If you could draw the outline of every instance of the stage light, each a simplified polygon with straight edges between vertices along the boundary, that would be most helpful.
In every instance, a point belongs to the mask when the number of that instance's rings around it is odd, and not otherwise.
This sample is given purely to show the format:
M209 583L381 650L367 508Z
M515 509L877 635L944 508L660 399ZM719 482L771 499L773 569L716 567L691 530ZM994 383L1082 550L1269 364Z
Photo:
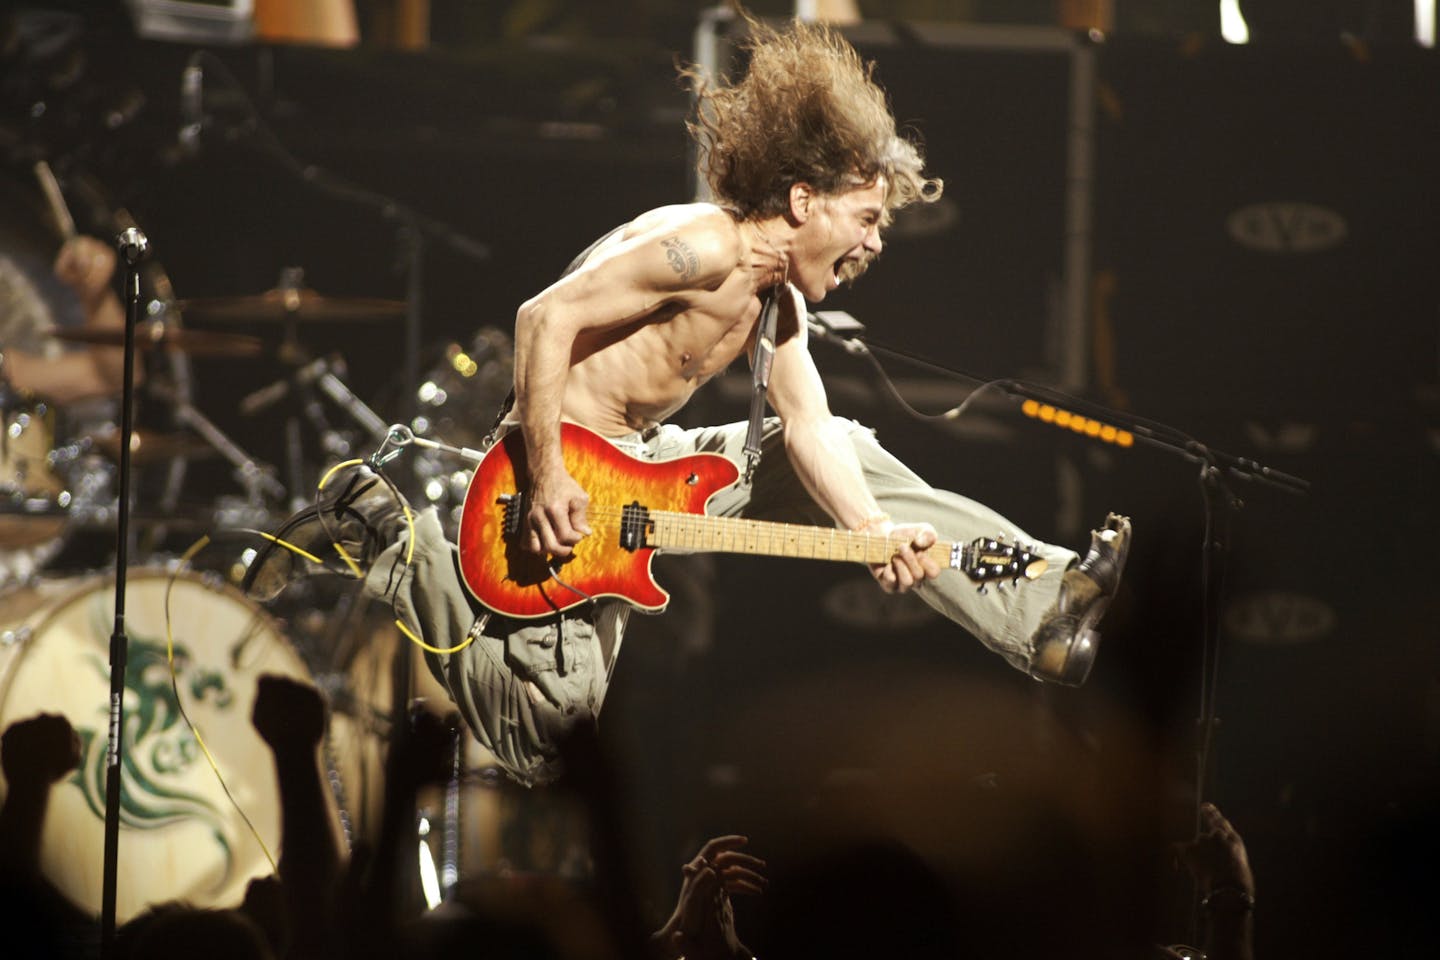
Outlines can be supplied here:
M1249 30L1239 6L1239 0L1220 0L1220 18L1222 38L1230 44L1247 44L1249 40Z
M1134 443L1133 433L1082 415L1028 398L1021 404L1021 411L1026 416L1107 443L1126 448L1132 447Z

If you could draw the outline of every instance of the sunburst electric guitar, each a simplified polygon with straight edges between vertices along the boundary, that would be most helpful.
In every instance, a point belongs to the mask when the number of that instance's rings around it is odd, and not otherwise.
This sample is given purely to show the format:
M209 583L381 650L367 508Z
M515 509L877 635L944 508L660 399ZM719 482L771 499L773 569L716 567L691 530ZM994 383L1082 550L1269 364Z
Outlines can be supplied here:
M909 540L831 528L706 515L705 507L712 495L737 481L740 472L733 462L718 454L700 453L658 462L631 457L588 429L566 422L560 430L565 468L589 494L588 522L592 530L563 561L544 558L525 550L525 453L521 432L513 431L488 451L471 479L462 512L458 538L460 568L465 585L479 602L501 615L522 619L544 617L602 597L620 598L647 612L663 611L670 597L651 575L651 561L656 550L721 552L822 559L872 564L888 562ZM1032 580L1043 573L1048 563L1028 548L989 537L967 542L937 542L927 553L943 568L958 569L983 588L986 582Z

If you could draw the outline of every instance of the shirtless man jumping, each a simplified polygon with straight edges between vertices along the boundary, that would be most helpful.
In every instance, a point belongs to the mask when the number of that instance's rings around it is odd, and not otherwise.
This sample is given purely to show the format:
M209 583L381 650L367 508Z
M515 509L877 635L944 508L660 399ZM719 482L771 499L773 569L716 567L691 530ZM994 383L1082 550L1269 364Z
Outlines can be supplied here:
M780 32L753 23L748 71L736 85L697 88L702 105L691 128L705 149L705 171L717 202L664 207L644 213L591 246L562 278L519 308L516 321L515 403L505 427L522 431L530 484L522 530L531 552L564 559L589 532L587 493L566 470L561 451L561 421L583 424L634 456L659 460L706 450L741 461L748 423L685 430L665 422L705 381L726 369L753 341L765 296L774 291L780 310L768 399L776 417L766 420L761 462L752 482L717 493L707 512L901 535L910 544L871 571L885 591L911 590L1016 667L1040 679L1078 685L1088 674L1098 637L1094 627L1117 588L1130 543L1130 521L1112 514L1093 538L1086 558L1059 546L1037 545L1048 571L1015 590L979 592L961 573L943 570L919 552L934 543L937 529L959 541L1003 531L1016 540L1036 542L1014 524L975 501L932 487L879 446L870 430L831 414L822 381L808 351L805 302L819 302L840 284L858 276L883 249L881 232L899 206L938 198L942 184L924 176L919 150L897 134L884 94L852 47L830 29L796 24ZM568 725L598 713L629 610L621 601L603 600L542 621L475 618L457 584L448 549L434 546L439 524L421 517L413 576L397 588L394 563L377 563L372 589L416 615L432 644L444 650L470 639L463 650L430 658L478 737L518 779L534 783L554 775L554 740Z

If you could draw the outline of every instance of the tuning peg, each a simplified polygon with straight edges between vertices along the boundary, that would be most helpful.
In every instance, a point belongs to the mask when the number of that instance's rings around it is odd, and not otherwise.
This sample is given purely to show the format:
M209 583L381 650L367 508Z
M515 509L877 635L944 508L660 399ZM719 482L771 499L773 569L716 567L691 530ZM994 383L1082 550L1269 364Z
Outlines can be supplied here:
M988 590L986 585L983 583L977 587L977 593L982 596L988 594Z

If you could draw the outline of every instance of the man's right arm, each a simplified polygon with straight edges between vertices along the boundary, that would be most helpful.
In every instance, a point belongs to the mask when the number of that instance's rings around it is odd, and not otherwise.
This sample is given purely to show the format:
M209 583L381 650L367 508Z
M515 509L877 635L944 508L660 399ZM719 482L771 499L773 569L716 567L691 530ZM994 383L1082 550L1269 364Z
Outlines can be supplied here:
M589 530L586 518L587 496L565 469L559 437L565 390L576 341L583 333L613 329L646 316L667 305L684 301L691 293L716 288L735 268L739 251L739 236L727 215L717 210L683 223L644 231L596 254L586 264L525 303L517 313L515 344L516 405L524 438L529 471L528 548L535 553L566 557Z
M543 293L522 306L516 317L515 388L529 472L530 519L528 549L536 553L566 556L582 536L590 532L586 519L588 497L565 469L560 442L561 411L574 341L582 329L574 322L580 318L572 311L554 308Z

